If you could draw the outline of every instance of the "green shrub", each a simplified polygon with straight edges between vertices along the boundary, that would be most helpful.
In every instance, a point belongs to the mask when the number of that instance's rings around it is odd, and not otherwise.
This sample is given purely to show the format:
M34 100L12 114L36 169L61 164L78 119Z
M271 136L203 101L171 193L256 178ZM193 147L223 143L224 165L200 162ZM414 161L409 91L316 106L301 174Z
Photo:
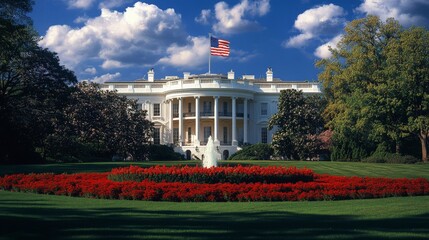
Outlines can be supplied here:
M379 152L375 152L374 154L367 158L362 159L362 162L375 163L385 163L406 164L413 164L419 162L419 160L413 156L409 155L402 155L395 153Z
M243 149L231 155L228 159L229 160L270 160L271 156L273 153L273 149L270 144L259 143L257 144L251 145L243 147Z
M368 157L377 147L374 143L370 141L361 133L353 131L350 129L344 129L343 132L334 132L332 139L331 160L336 161L357 162L364 158Z
M172 160L170 161L179 160L184 160L184 158L182 154L176 152L175 153L173 148L169 146L165 145L151 145L147 148L149 149L148 160L152 161L161 160L167 161Z

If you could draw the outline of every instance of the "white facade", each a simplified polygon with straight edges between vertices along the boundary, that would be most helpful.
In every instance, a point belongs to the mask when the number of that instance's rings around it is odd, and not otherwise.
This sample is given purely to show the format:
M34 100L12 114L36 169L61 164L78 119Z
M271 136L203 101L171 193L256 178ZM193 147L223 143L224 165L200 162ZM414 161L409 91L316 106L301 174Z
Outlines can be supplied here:
M271 142L274 130L268 131L267 127L269 119L277 110L277 103L281 90L290 89L302 90L306 94L320 94L321 90L318 83L302 82L285 82L273 78L273 71L269 68L265 79L257 79L252 75L245 75L240 79L235 78L235 72L231 71L226 75L212 74L192 75L188 72L184 73L184 77L168 76L161 80L154 80L154 72L152 68L148 73L149 80L140 80L129 82L107 82L101 86L102 90L115 90L120 94L136 100L143 110L147 110L148 118L155 124L154 144L174 144L176 151L182 153L188 158L195 156L202 159L205 149L205 145L209 136L212 136L219 154L219 158L224 159L238 150L241 143L250 143Z

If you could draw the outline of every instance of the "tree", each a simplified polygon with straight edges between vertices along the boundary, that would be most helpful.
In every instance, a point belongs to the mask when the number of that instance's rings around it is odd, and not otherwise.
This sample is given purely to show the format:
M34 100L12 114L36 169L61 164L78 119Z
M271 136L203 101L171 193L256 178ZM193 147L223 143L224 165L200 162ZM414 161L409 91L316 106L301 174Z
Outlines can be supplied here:
M422 161L428 162L427 148L429 133L429 32L423 28L413 28L401 34L400 45L398 50L393 49L394 55L390 58L392 62L398 59L396 69L402 69L397 77L405 83L401 85L402 92L408 105L405 110L407 118L405 124L404 132L417 135L420 141L422 152Z
M102 91L97 84L82 82L77 85L70 96L69 103L66 107L64 112L66 121L63 124L59 125L55 134L51 136L48 151L52 157L64 157L64 155L71 155L77 157L80 153L66 147L71 146L87 146L92 149L95 154L101 154L106 153L110 156L117 155L124 157L130 157L136 160L146 160L148 153L147 147L151 137L153 124L146 119L146 111L138 110L136 100L131 100L112 91Z
M329 128L334 129L334 148L342 149L346 152L360 152L356 157L364 157L376 148L377 144L385 144L391 142L396 146L394 151L399 152L401 140L411 134L420 135L422 146L422 160L426 161L427 157L426 150L428 107L428 73L428 31L422 28L403 29L395 20L389 19L384 23L374 16L369 16L362 19L354 20L346 26L344 35L336 49L331 49L332 58L318 61L316 65L323 69L318 78L323 84L328 103L327 107L323 114ZM361 150L349 149L355 147ZM338 156L342 158L351 156Z
M65 106L65 98L68 94L69 86L77 82L73 73L60 64L56 54L39 47L36 41L37 37L31 26L31 21L25 14L31 10L32 1L26 0L14 1L8 0L0 2L0 111L0 161L5 162L30 161L37 158L36 149L43 146L44 140L53 129L52 123L61 113L61 108Z
M26 14L32 11L32 7L34 3L34 1L30 0L2 0L0 3L0 11L1 21L8 21L12 23L14 25L31 25L32 21L31 20Z
M276 133L274 134L272 143L275 154L288 159L305 159L314 157L319 149L321 143L316 136L318 134L323 130L323 124L321 116L321 109L323 109L323 102L320 96L313 96L305 97L301 91L292 89L290 90L282 90L279 99L278 112L272 116L269 122L269 126L270 130L276 127L277 129Z

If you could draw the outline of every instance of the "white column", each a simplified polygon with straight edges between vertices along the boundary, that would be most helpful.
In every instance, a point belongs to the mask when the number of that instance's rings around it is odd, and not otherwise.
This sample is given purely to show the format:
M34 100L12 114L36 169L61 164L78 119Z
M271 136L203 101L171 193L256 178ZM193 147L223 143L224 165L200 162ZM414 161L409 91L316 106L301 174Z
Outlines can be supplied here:
M146 101L146 107L148 119L149 120L151 121L152 120L151 107L151 103L150 101Z
M183 121L182 104L182 98L179 98L179 110L178 108L179 114L179 146L182 146L183 142L182 143L183 139Z
M236 97L232 97L232 130L231 128L232 134L232 145L237 147L238 143L236 139Z
M248 143L248 105L248 101L246 97L244 100L244 108L243 125L244 130L243 137L243 143Z
M219 145L218 134L218 102L219 98L220 97L216 96L213 98L215 99L214 108L214 141L215 145Z
M199 96L196 96L195 99L195 140L194 145L198 146L200 145L199 134L200 130L200 119L199 102Z
M173 99L170 99L169 102L170 106L169 104L169 123L170 139L170 143L174 143L173 134Z

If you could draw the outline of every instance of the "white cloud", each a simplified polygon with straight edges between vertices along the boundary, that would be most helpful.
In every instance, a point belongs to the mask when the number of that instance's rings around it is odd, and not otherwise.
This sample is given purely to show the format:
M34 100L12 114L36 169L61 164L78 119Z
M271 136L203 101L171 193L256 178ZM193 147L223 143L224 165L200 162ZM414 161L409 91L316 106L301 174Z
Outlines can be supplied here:
M305 43L308 43L306 42L314 37L315 36L311 33L308 32L304 33L303 33L290 38L288 41L283 44L286 47L299 47L305 45Z
M81 80L84 81L88 81L96 83L102 84L108 81L118 80L117 79L122 75L118 72L117 72L113 74L109 73L89 79Z
M97 71L95 67L88 67L90 68L86 68L84 71L85 73L94 75L95 73L96 75Z
M89 18L86 16L80 16L74 20L74 23L78 23L77 24L81 23L85 23Z
M97 17L88 19L81 28L72 29L69 25L59 25L51 26L39 44L52 50L57 52L62 62L68 67L75 70L81 64L87 60L98 61L101 66L106 69L133 66L146 66L154 64L167 55L167 49L174 44L177 46L184 46L187 42L187 35L182 28L181 16L172 9L163 10L154 5L138 2L131 7L126 8L124 12L113 11L106 9L101 9L101 15Z
M258 22L247 19L250 17L263 16L267 14L270 9L270 5L269 0L257 0L253 1L249 0L242 0L241 2L230 8L226 2L218 2L215 6L215 17L217 21L213 26L213 31L220 33L231 34L243 32L248 31L252 31L260 28Z
M92 6L92 4L97 0L67 0L67 3L70 8L74 8L87 9Z
M211 17L211 10L209 9L203 9L198 17L195 18L195 21L202 24L206 24L205 25L209 24L209 21Z
M188 44L185 46L180 46L174 45L170 46L167 50L168 56L163 58L159 60L159 63L167 64L176 66L185 67L189 68L198 66L206 62L208 57L209 51L209 42L207 37L188 37Z
M337 45L340 41L342 37L342 34L336 36L335 37L326 43L320 46L315 50L314 55L318 57L318 58L322 58L324 59L329 58L333 55L332 54L329 50L329 47L333 48L331 49L336 49Z
M332 4L324 5L309 9L302 13L298 15L297 19L295 20L294 27L301 32L300 34L292 37L288 40L283 43L283 47L300 47L306 44L310 40L314 38L318 38L321 36L334 35L341 31L344 26L346 21L343 17L346 14L343 8L339 6Z
M413 25L425 25L429 24L429 0L390 0L386 1L380 0L364 0L364 2L356 9L360 12L364 13L368 15L375 15L380 17L383 21L389 18L394 18L400 22L403 25L407 27Z
M62 62L68 67L73 69L77 64L86 59L96 57L101 47L101 42L95 37L95 33L93 29L85 27L81 29L73 29L66 25L56 25L49 28L46 34L43 38L39 43L41 46L49 48L54 51L57 52Z

